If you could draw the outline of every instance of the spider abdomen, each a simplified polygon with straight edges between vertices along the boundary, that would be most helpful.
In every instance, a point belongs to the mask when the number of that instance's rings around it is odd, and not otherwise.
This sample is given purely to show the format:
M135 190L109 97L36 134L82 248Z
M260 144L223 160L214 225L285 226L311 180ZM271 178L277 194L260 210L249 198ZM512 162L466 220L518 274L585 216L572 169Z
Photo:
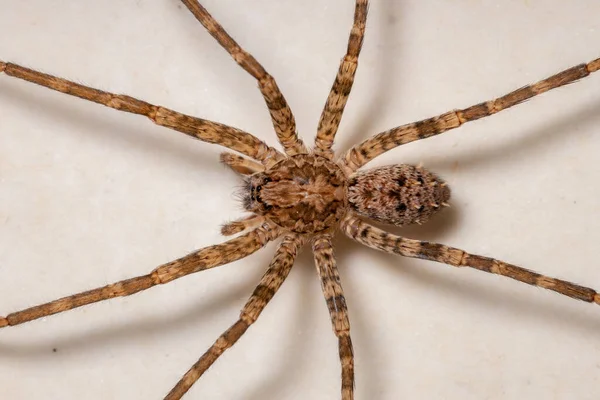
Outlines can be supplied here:
M348 190L348 200L351 207L358 214L383 223L400 226L425 223L435 213L441 209L450 198L450 190L446 183L432 173L421 167L403 164L376 168L357 173L350 178Z

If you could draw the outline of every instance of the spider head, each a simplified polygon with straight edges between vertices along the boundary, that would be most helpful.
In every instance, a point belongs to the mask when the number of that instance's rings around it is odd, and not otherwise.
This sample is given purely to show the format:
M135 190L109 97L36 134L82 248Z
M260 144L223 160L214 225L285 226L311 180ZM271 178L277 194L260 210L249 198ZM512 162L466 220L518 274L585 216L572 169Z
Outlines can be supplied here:
M267 184L272 182L272 179L266 174L262 172L251 175L245 180L241 195L242 203L245 210L261 215L272 206L269 202L265 203L262 197L263 193L263 189Z
M282 227L297 233L314 233L333 227L345 214L347 208L346 193L347 182L343 173L337 165L320 156L303 154L284 159L266 171L253 174L247 179L242 196L244 208L249 211L266 217L273 222Z
M450 196L450 190L446 183L432 173L421 167L402 164L371 169L363 172L359 172L349 178L348 200L352 209L358 214L382 223L400 226L425 223L434 214L446 206Z

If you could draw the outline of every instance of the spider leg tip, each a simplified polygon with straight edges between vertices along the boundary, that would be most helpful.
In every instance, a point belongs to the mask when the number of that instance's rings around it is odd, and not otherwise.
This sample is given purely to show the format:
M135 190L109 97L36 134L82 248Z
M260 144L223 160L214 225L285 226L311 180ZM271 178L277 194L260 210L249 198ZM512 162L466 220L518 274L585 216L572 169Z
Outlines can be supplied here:
M5 327L9 325L8 319L4 317L0 317L0 328L1 328Z
M0 62L0 73L5 71L7 64L5 62L1 61Z
M224 236L231 236L242 231L234 222L230 222L232 223L227 223L222 225L221 228L221 234Z
M232 156L230 153L226 152L221 152L219 156L220 161L224 163L225 163L231 160Z

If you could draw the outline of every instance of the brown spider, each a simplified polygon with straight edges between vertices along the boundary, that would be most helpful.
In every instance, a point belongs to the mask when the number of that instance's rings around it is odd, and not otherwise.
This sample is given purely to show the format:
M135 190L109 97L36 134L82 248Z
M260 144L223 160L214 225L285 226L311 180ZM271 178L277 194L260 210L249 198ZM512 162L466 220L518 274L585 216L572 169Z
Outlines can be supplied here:
M391 253L437 261L456 266L466 266L506 276L581 300L599 303L598 295L591 289L543 276L512 265L438 244L413 240L389 234L365 222L361 217L400 226L424 222L449 199L449 190L443 182L423 168L403 165L356 171L377 156L396 146L435 135L510 107L538 94L574 81L600 69L600 59L564 71L547 79L494 100L386 131L354 147L338 160L334 159L331 148L354 77L366 20L367 1L357 1L354 25L350 36L348 49L320 120L314 153L310 153L297 137L292 114L274 81L254 59L240 48L197 2L182 1L245 70L255 77L269 108L275 129L287 155L282 154L248 133L216 123L191 117L128 97L106 93L8 63L0 62L0 72L114 108L146 116L156 123L209 142L219 144L246 155L251 159L228 153L223 154L222 161L241 174L248 175L243 204L253 216L223 226L223 233L229 235L249 231L223 244L205 248L158 268L149 274L11 314L0 320L0 326L14 325L102 300L132 294L158 284L166 283L185 275L234 261L253 253L269 241L281 237L282 241L272 262L263 279L242 311L240 318L198 361L166 398L179 398L227 347L231 346L256 319L288 274L298 249L308 240L312 245L335 332L339 342L342 365L342 398L349 399L353 394L353 358L345 303L331 246L331 237L338 226L350 237L368 246Z

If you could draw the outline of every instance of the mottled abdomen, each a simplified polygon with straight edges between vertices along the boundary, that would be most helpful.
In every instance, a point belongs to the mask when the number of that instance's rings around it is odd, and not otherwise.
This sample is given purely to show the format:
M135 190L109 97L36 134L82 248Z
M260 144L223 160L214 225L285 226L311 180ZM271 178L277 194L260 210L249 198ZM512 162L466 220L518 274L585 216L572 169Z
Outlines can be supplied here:
M348 190L348 200L351 206L358 214L380 222L399 226L424 223L450 199L450 189L440 178L423 168L410 165L394 165L371 169L357 173L350 178Z

